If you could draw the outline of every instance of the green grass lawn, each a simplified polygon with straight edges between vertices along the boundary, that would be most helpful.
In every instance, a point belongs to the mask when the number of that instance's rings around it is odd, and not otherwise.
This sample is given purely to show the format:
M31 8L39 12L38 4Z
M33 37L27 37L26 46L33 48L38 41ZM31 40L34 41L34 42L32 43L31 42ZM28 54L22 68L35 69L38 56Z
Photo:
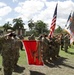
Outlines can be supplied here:
M60 50L60 56L68 58L72 59L70 58L74 58L74 45L72 45L71 48L68 49L68 53L67 53L64 51Z
M24 65L25 64L26 66L27 62L27 59L25 50L21 51L20 49L20 55L19 59L18 64Z

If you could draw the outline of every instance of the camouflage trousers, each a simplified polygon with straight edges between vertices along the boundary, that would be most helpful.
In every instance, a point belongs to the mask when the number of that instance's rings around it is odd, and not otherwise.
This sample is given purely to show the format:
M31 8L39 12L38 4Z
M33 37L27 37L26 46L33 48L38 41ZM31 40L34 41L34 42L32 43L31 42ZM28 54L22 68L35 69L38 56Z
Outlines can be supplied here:
M4 75L12 75L12 74L14 67L14 61L11 59L7 60L9 59L5 60L7 59L4 60L3 58L3 67Z
M65 43L64 46L64 51L67 52L68 50L68 43Z

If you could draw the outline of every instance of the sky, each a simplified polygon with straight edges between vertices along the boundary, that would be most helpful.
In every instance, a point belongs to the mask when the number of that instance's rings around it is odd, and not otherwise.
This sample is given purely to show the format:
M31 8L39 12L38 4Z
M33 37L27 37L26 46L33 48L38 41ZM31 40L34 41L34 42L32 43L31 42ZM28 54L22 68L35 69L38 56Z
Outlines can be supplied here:
M35 23L37 20L41 20L48 25L48 29L50 28L54 12L56 5L58 2L57 15L56 28L59 24L62 28L64 28L67 21L69 15L71 11L74 11L74 0L0 0L0 26L1 26L3 25L9 21L11 23L13 22L11 21L15 18L17 18L21 17L24 23L25 23L24 28L28 30L28 26L27 24L30 19L32 19Z

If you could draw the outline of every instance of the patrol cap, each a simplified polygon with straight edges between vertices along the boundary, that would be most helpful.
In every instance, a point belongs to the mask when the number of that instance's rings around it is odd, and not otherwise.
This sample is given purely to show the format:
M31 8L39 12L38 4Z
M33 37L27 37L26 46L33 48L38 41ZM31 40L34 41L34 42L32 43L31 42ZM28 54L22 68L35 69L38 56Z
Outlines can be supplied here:
M12 31L13 30L9 29L8 28L7 33L11 33Z
M4 33L4 36L12 36L13 35L12 32L14 32L10 29L8 29L5 35Z

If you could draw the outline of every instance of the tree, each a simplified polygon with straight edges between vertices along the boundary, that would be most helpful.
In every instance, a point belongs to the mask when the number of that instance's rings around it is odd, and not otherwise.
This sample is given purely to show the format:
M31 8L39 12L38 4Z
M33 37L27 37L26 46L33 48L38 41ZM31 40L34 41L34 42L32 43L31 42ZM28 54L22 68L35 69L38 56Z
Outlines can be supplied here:
M11 27L12 25L8 22L3 25L4 31L8 32L7 31L7 30L13 28Z
M35 21L35 30L38 34L38 35L48 31L47 26L47 24L40 20L39 19L36 23Z
M23 22L22 18L15 18L17 19L13 19L13 25L14 23L13 29L18 32L16 33L19 35L24 35L24 31L22 30L24 30L24 26L25 24Z
M55 31L55 33L62 33L63 29L58 25L58 27Z
M23 26L26 24L24 24L22 19L20 18L15 18L17 19L13 19L13 21L14 27L13 25L14 30L21 28L21 29L25 27Z
M28 25L30 30L33 30L34 26L33 20L32 19L28 21Z

